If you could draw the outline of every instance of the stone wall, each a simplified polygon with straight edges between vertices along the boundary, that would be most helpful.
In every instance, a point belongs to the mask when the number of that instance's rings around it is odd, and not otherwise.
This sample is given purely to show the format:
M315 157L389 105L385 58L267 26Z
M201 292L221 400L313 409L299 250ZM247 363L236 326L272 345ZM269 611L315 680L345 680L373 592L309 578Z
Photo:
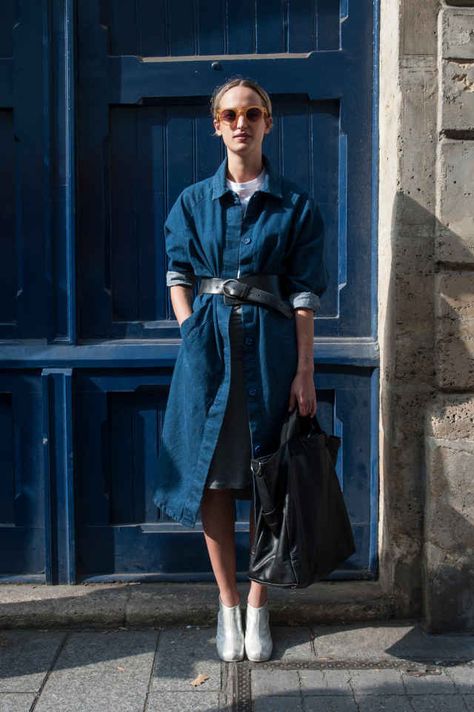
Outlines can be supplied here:
M435 396L426 415L426 489L424 587L424 612L427 627L433 631L457 630L474 632L474 270L474 12L473 3L447 3L440 11L438 21L438 64L439 80L437 126L438 131L435 254Z
M421 618L429 631L474 630L474 458L474 228L474 6L474 1L454 4L433 0L381 0L380 65L379 245L379 339L381 350L380 472L381 476L380 581L386 593L393 596L395 616Z

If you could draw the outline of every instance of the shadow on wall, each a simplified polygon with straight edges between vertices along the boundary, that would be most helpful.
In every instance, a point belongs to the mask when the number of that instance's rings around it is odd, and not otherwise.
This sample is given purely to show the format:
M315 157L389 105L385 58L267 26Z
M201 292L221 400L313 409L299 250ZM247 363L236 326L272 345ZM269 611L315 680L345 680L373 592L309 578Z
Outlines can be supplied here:
M388 289L385 331L380 338L383 357L381 416L384 432L383 491L381 495L385 510L382 561L392 583L397 616L425 616L424 624L433 632L474 628L474 565L472 555L474 547L474 528L469 519L473 513L472 478L467 477L473 466L474 440L472 424L474 365L468 346L472 333L473 297L472 272L463 271L472 261L472 252L465 247L462 238L450 231L414 199L398 192L392 218L392 259ZM446 438L443 446L429 436ZM448 256L457 255L455 263ZM464 427L456 422L465 419Z

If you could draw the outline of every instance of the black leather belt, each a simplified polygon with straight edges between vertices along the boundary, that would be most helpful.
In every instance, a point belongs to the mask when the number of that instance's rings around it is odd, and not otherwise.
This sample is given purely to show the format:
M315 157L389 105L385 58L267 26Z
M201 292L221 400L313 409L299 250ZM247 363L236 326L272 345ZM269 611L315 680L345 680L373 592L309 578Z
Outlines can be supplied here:
M215 293L224 295L224 303L228 305L241 304L247 302L259 304L276 309L288 318L293 318L293 310L287 302L283 301L280 286L280 275L274 274L253 274L234 278L201 278L198 293Z

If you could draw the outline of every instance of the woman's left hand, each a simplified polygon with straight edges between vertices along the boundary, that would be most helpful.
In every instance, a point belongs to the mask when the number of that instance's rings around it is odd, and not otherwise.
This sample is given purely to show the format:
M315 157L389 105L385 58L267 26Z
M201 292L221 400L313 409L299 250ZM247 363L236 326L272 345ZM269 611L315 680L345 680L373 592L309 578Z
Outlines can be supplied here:
M304 416L308 415L312 417L316 414L317 406L316 394L314 382L314 371L297 371L291 385L288 411L292 411L297 405L300 416Z

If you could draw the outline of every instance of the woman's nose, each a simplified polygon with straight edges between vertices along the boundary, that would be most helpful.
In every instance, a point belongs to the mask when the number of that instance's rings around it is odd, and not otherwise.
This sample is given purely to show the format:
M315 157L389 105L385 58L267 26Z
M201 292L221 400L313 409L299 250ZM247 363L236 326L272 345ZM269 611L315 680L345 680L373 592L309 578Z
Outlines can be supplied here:
M241 128L246 125L246 118L244 114L240 114L238 117L237 123L237 127L240 128Z

